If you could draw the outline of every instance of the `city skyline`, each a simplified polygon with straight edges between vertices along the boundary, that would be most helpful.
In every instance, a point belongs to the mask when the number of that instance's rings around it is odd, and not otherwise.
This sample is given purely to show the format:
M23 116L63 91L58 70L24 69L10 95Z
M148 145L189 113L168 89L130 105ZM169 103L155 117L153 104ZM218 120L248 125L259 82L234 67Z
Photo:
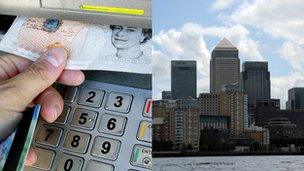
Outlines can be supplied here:
M209 92L209 63L212 50L219 41L224 37L228 38L231 42L237 46L240 52L239 57L242 63L245 61L268 61L269 67L271 74L271 90L272 98L277 98L281 99L283 109L287 100L287 90L293 87L302 87L304 83L303 75L304 71L302 70L304 58L302 56L304 48L301 44L304 36L300 28L304 22L302 16L303 12L302 8L301 1L284 2L280 1L246 1L230 0L224 1L220 0L214 1L209 0L203 1L195 1L195 3L176 1L168 1L160 3L156 1L153 5L160 10L158 13L153 14L156 22L154 29L153 68L155 72L153 85L159 86L154 90L153 98L160 99L162 90L170 90L170 60L174 59L193 60L197 60L198 72L197 76L198 80L198 86L197 95L201 92ZM190 13L180 13L181 10L186 8L192 9ZM172 20L172 18L179 18L179 20ZM162 62L162 66L156 65ZM298 23L296 26L291 23Z

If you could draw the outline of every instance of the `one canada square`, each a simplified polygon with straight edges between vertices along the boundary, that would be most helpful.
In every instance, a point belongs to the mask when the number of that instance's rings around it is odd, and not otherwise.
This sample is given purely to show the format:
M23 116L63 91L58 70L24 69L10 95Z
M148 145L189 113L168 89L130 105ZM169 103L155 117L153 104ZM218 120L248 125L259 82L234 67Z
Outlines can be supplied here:
M223 85L238 83L240 83L240 61L238 57L238 50L230 41L225 38L218 43L212 52L212 57L210 63L210 92L213 93L219 93L221 90Z

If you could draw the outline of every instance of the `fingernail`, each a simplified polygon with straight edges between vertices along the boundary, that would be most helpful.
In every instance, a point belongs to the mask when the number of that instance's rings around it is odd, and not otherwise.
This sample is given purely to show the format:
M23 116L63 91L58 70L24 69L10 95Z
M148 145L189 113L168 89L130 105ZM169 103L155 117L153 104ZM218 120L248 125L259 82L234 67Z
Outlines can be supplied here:
M62 108L61 110L60 106L56 105L55 108L56 112L55 116L54 121L59 117L62 112Z
M55 67L59 67L59 66L63 65L66 60L67 56L67 53L65 49L63 48L58 47L50 49L45 53L44 57L47 61Z

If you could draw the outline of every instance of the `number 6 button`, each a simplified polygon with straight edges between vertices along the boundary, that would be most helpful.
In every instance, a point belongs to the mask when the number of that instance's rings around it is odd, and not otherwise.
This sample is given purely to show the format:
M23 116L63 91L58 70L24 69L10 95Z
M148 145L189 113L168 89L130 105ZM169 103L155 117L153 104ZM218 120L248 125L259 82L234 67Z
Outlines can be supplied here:
M132 95L120 93L115 92L111 92L109 96L106 104L105 109L109 110L123 113L127 113L129 112L132 100Z
M124 117L112 115L106 114L105 113L102 117L102 118L98 131L101 132L119 136L123 135L123 134L125 127L127 119Z
M80 92L79 98L78 100L78 104L82 105L89 106L97 108L101 106L102 100L104 95L104 91L96 89L84 88L82 88Z
M116 160L120 146L120 141L103 137L96 137L94 141L94 142L91 153L94 156L103 158L111 160Z

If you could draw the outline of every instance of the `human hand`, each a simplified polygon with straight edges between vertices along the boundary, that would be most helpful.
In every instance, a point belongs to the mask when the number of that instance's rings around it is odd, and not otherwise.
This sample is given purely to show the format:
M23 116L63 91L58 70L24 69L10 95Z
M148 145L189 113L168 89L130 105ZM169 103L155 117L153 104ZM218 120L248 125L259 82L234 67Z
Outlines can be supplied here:
M0 56L0 141L15 129L22 116L22 111L24 111L26 107L32 106L36 103L41 104L41 116L48 122L52 122L56 120L63 110L63 101L60 95L51 85L56 81L62 84L74 86L81 84L84 80L84 75L81 71L75 70L64 70L67 60L67 53L64 48L56 47L49 50L36 61L32 63L32 62L24 58L22 58L12 55L7 54L7 55ZM27 157L26 165L31 165L35 162L37 157L33 150L30 151Z

